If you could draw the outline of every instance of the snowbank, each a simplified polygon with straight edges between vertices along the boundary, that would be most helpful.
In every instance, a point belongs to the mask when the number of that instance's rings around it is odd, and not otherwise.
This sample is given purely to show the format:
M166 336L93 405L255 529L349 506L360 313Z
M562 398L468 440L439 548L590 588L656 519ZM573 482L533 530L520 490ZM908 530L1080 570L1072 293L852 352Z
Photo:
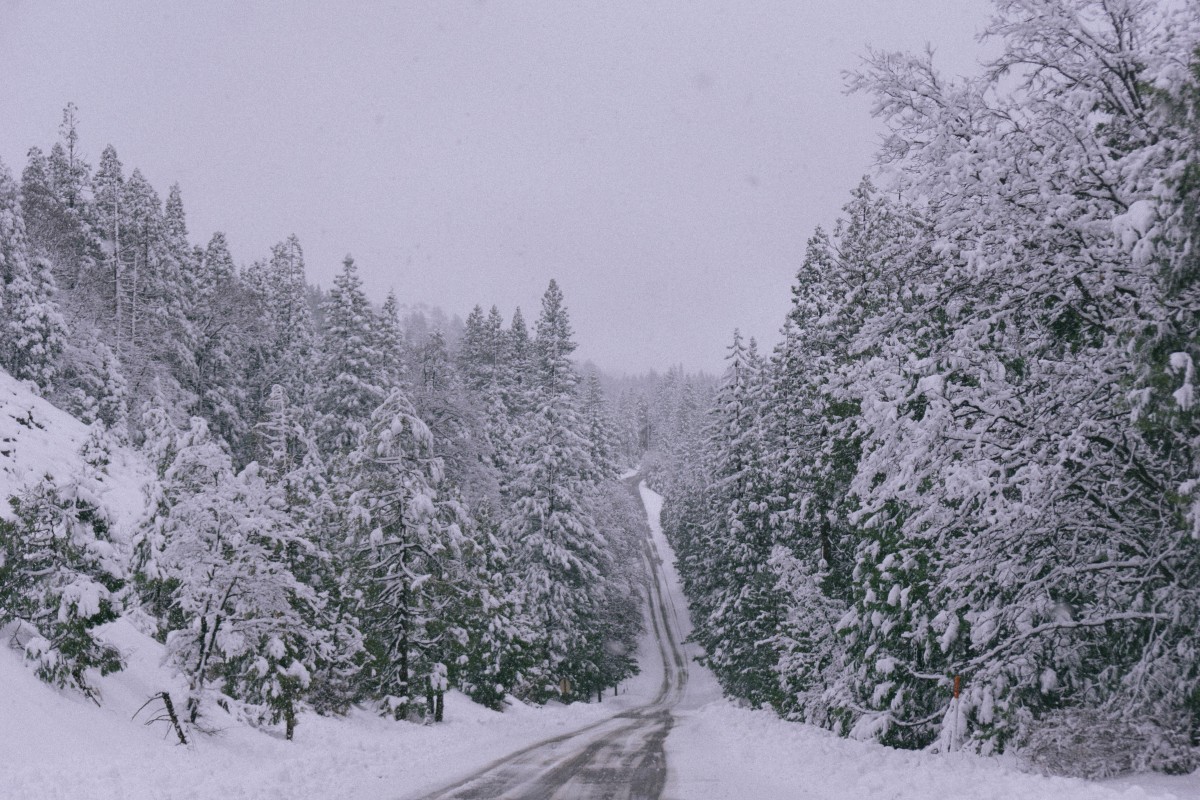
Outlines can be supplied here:
M273 798L292 800L330 800L334 798L400 798L433 790L516 749L599 719L640 700L633 691L602 704L550 705L541 709L516 703L503 714L489 710L452 691L447 698L447 722L432 726L398 723L359 709L342 719L303 714L293 742L284 741L281 731L262 731L229 721L216 736L198 736L188 748L176 744L165 724L144 725L155 709L136 710L153 694L164 689L183 690L161 667L162 646L121 620L104 629L105 637L123 650L129 662L125 671L94 680L104 695L100 708L75 695L57 692L39 681L12 650L0 649L0 796L33 800L48 798L132 800L255 800Z
M61 482L69 480L84 467L80 451L90 435L89 427L35 394L5 371L0 370L0 515L11 519L7 498L48 475ZM113 516L118 536L137 522L145 506L142 488L151 477L150 468L136 451L126 447L113 446L111 461L100 481L100 499Z

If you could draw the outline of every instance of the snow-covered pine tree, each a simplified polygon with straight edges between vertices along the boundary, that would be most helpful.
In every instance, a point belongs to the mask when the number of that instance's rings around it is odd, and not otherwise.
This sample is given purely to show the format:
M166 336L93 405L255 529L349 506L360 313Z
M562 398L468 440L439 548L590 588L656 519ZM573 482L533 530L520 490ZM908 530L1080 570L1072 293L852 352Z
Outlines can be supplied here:
M465 499L472 508L497 507L499 502L499 483L490 440L486 433L487 424L475 395L466 392L459 377L459 373L448 351L444 334L438 329L430 334L412 357L412 368L408 380L409 394L420 418L426 422L434 438L434 450L442 460L448 480L462 491Z
M376 319L375 344L383 360L378 365L382 384L390 389L401 386L406 376L406 346L404 329L400 316L399 303L394 290L390 290Z
M543 298L529 372L532 383L524 401L531 409L517 445L515 472L505 489L505 506L509 513L502 526L503 539L513 554L513 569L521 576L521 615L534 641L534 659L525 672L525 691L539 700L552 694L563 678L580 687L594 681L597 667L587 655L588 644L598 635L596 615L602 590L601 565L605 543L595 517L597 466L591 461L586 420L580 409L577 374L570 356L576 346L560 288L552 280Z
M466 401L478 419L473 435L481 439L474 448L486 461L490 492L471 491L476 545L471 551L469 561L473 576L473 610L464 624L469 638L465 662L459 672L464 690L478 702L497 708L506 694L520 683L520 672L530 657L530 632L524 629L519 614L519 578L513 570L511 549L502 543L500 525L505 516L497 494L515 472L515 442L520 421L510 408L518 382L510 355L510 334L496 305L485 314L481 306L476 306L467 318L456 361ZM527 345L523 322L517 317L517 335Z
M92 202L88 207L91 227L98 235L103 266L103 278L98 279L95 284L103 301L104 322L116 333L113 340L117 353L123 353L124 344L120 334L125 329L122 298L125 294L126 271L122 249L124 216L124 169L116 150L109 144L102 153L98 168L92 177Z
M254 263L242 272L240 283L245 294L245 307L236 324L241 330L239 367L244 385L243 415L249 428L255 431L271 412L269 406L276 386L282 387L289 401L307 420L312 417L316 391L316 335L308 296L303 255L299 242L294 235L272 247L271 258ZM258 434L252 434L234 446L238 460L256 459L259 446L254 440Z
M118 438L125 435L124 397L126 381L118 360L107 342L112 341L96 327L99 323L111 321L111 282L99 265L103 260L100 243L91 226L94 216L90 196L91 171L78 150L77 114L71 104L65 111L60 141L53 145L48 159L39 148L31 148L21 184L21 205L27 225L30 258L48 260L57 288L53 299L68 322L50 399L87 422L102 418Z
M467 318L457 360L464 387L482 418L483 449L487 452L498 484L503 484L512 472L514 443L519 422L516 406L517 358L511 345L509 332L504 329L503 319L497 307L493 305L485 317L481 306L476 306Z
M361 595L359 612L367 658L360 676L362 691L379 703L383 712L399 719L407 718L427 702L431 718L440 719L450 666L466 634L456 623L453 607L461 602L464 580L463 549L467 542L465 509L449 495L443 484L443 465L433 450L435 440L402 390L397 390L369 417L370 426L351 458L354 468L351 506L359 531L356 579Z
M341 532L344 515L331 493L325 467L318 452L306 410L291 403L285 389L277 384L272 389L265 415L256 430L257 457L264 479L273 487L289 525L302 533L304 548L293 542L286 557L291 570L300 582L314 590L320 602L298 607L306 626L326 633L314 654L310 682L302 694L318 713L343 713L355 698L355 682L362 650L362 636L358 626L350 568L354 558L353 543Z
M736 331L727 358L726 376L716 395L709 437L711 515L700 532L702 550L689 550L691 571L704 574L703 614L697 617L694 636L706 649L705 659L727 691L756 705L776 702L778 682L774 669L777 659L772 640L779 628L780 602L768 562L774 542L770 511L770 492L761 427L764 366L753 338L746 347Z
M481 392L493 382L495 371L498 365L498 355L495 351L495 345L498 335L494 336L490 329L482 307L476 304L465 320L463 336L458 352L458 366L465 385L474 392Z
M461 626L466 636L464 649L454 670L457 685L476 702L499 710L505 698L520 682L520 671L529 660L530 638L519 620L519 587L517 577L511 567L511 557L499 539L499 524L493 516L494 510L484 507L473 510L472 529L472 547L463 552L466 578L464 595L456 609L461 615Z
M855 188L831 239L819 230L812 238L796 281L784 339L776 356L766 428L776 463L772 468L779 511L779 546L772 560L789 592L789 625L783 630L780 671L788 692L786 712L846 731L860 715L871 718L858 729L897 738L906 728L901 722L893 729L892 700L926 691L941 698L941 684L916 679L919 690L906 685L911 676L889 666L894 662L922 664L925 639L912 633L910 602L925 595L884 567L886 586L865 586L874 564L900 557L876 539L896 544L881 516L869 531L859 531L851 516L857 508L850 487L860 460L862 396L848 380L862 362L878 353L881 336L863 334L869 322L906 306L924 262L912 256L926 238L917 218L907 207L881 196L866 178ZM866 671L852 699L846 699L847 686L857 663ZM880 657L847 661L846 645ZM888 649L892 646L912 649L918 654L906 659ZM856 568L855 548L874 554ZM910 347L920 345L919 331L905 336ZM892 636L890 646L871 638L879 633ZM842 615L856 601L872 608L856 607L856 615ZM873 673L875 663L888 667L886 672ZM839 625L849 638L833 635Z
M272 294L268 313L272 316L274 340L273 350L275 369L272 380L286 388L297 403L310 392L309 379L314 374L316 351L315 336L306 280L305 263L300 243L294 234L273 248L270 264Z
M523 419L532 409L532 402L531 398L534 384L534 343L530 335L520 308L514 310L508 329L505 331L504 364L500 379L509 418L515 421Z
M50 161L51 173L56 192L64 205L68 208L75 208L82 205L85 188L89 180L90 167L84 159L79 147L78 109L74 102L68 102L63 111L59 128L60 140L53 146Z
M29 151L27 165L22 175L22 202L33 254L50 259L56 283L69 296L62 306L71 317L91 317L96 310L95 298L88 296L91 292L99 294L97 260L100 256L98 241L92 232L88 219L90 212L86 191L91 181L90 167L83 158L78 146L77 113L72 103L64 111L59 142L53 144L48 159L37 146Z
M590 444L590 456L597 469L597 481L610 480L617 475L617 447L613 421L610 416L598 374L594 371L588 374L584 387L582 399L582 411L587 422L587 437Z
M324 305L325 328L321 347L317 409L320 415L318 430L321 449L326 458L334 460L345 457L366 433L371 415L386 398L376 366L383 361L376 345L376 321L366 297L353 258L347 256Z
M170 301L163 297L158 275L163 259L163 221L160 197L138 169L134 169L123 187L122 207L125 213L123 251L127 260L123 294L116 299L123 309L124 327L118 333L118 338L128 344L131 362L148 363L148 347L156 345L161 338L160 326L152 324L151 315L164 314L170 309Z
M120 440L128 434L128 386L116 354L101 341L85 352L89 357L86 362L77 362L75 366L77 383L81 385L75 389L72 398L75 404L69 407L78 414L81 420L88 423L99 421Z
M16 623L11 636L20 643L40 678L57 686L75 688L94 700L99 696L85 673L94 668L104 675L123 667L119 651L96 635L94 628L117 618L120 608L119 594L126 573L108 534L111 522L97 496L94 474L98 464L60 484L48 477L26 488L19 496L10 498L14 519L0 521L0 629Z
M197 296L198 252L189 242L186 215L179 185L174 183L170 189L164 207L160 232L161 240L157 244L159 267L155 280L156 293L155 306L151 310L162 339L154 347L155 358L162 363L161 371L171 375L175 383L186 386L195 374L196 366L195 362L197 333L194 327L194 309L192 305Z
M31 255L47 258L53 266L56 284L66 289L74 288L79 279L81 266L77 248L84 243L79 241L83 234L77 210L67 208L51 182L50 168L44 153L35 146L29 151L27 165L22 173L20 199Z
M185 385L195 397L194 412L209 422L210 430L231 446L240 443L249 431L243 412L246 402L243 366L246 332L240 312L241 299L240 282L224 234L217 232L211 238L201 257L193 263L197 272L191 277L192 295L189 312L195 370Z
M0 161L0 364L16 378L33 381L40 389L49 389L56 373L65 335L65 323L55 301L55 286L49 262L45 258L31 256L21 206L21 195L4 164Z
M646 535L645 522L641 507L630 493L631 487L610 476L599 487L600 496L597 505L597 523L606 541L600 566L603 583L601 587L597 629L590 634L585 657L595 670L590 680L578 686L577 693L584 699L594 694L599 702L605 690L640 672L636 659L638 639L643 630L641 589L646 585L645 565L641 555Z

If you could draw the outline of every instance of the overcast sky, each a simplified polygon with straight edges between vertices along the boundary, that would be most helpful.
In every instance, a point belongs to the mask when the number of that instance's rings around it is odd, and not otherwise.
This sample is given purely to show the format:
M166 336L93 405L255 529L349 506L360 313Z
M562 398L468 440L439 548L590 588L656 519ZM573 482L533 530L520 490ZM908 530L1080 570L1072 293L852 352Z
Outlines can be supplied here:
M0 158L18 175L28 146L53 144L64 103L78 104L83 150L94 165L105 144L114 143L128 170L138 166L164 196L172 182L180 182L194 241L225 230L239 263L262 258L272 244L295 231L305 248L310 280L327 287L346 253L353 253L373 300L394 287L403 303L429 302L463 317L476 302L536 316L540 296L551 276L563 287L581 347L578 354L618 374L672 365L717 371L733 327L772 343L787 308L791 280L813 226L829 224L870 162L880 129L865 98L844 96L842 71L853 68L866 46L914 50L932 42L947 72L971 71L981 52L975 38L989 14L984 0L872 0L515 2L450 0L396 3L105 2L87 5L53 0L0 0Z

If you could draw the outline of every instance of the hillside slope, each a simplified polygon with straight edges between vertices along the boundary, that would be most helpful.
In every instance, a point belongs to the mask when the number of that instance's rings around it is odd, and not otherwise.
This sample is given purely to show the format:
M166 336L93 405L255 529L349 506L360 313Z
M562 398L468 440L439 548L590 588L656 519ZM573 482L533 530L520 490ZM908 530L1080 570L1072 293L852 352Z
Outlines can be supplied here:
M76 693L57 690L40 681L0 632L0 796L35 800L39 798L171 799L198 798L391 798L430 789L525 744L594 721L637 702L654 687L641 678L621 687L624 695L600 704L529 706L514 701L504 714L485 709L455 691L447 699L447 722L428 727L386 720L358 708L342 719L302 713L294 743L283 740L282 731L258 729L212 710L213 735L195 736L187 748L177 744L167 724L152 720L162 712L161 702L146 700L165 690L181 698L185 685L163 665L164 647L143 631L136 609L115 622L96 629L101 637L121 650L126 668L109 676L89 675L89 683L100 691L98 705ZM8 374L0 370L0 496L5 499L1 513L12 518L6 499L47 475L66 482L85 467L80 451L91 434L88 426L34 394ZM131 535L145 511L144 486L154 477L151 467L134 448L114 445L97 495L115 523L112 536L128 558Z
M80 452L92 432L88 426L35 394L5 371L0 370L0 496L3 500L0 516L12 517L7 498L48 475L59 481L66 481L85 466ZM134 449L117 445L112 448L110 464L100 476L100 499L110 512L116 524L115 537L121 542L127 542L129 532L143 513L145 503L142 488L152 475L150 467Z

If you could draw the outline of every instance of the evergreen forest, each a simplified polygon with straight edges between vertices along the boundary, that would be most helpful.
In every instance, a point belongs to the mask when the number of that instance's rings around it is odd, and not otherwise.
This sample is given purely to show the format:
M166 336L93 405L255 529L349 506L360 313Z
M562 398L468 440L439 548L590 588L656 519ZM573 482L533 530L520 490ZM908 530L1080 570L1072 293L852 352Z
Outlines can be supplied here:
M221 232L196 245L178 185L161 194L108 145L92 163L79 110L67 104L55 142L31 149L19 176L0 166L0 367L91 427L80 475L27 485L0 520L0 618L43 680L89 695L88 672L121 670L121 656L94 629L124 614L158 639L190 689L174 710L180 737L203 731L215 709L292 734L301 709L336 715L360 704L397 720L442 720L447 689L500 709L507 697L593 701L637 672L636 644L643 631L643 513L630 476L664 495L663 528L675 553L703 658L728 696L840 735L911 749L1022 754L1044 771L1097 777L1135 769L1187 773L1200 765L1200 434L1195 383L1200 335L1200 18L1191 4L1096 0L996 0L988 37L1000 53L974 76L949 77L934 67L933 55L870 51L849 80L885 127L874 172L856 183L832 228L811 231L773 347L734 331L720 378L672 369L623 379L580 368L565 296L552 279L534 316L479 303L461 323L367 296L351 256L328 289L309 285L300 241L293 235L250 263L238 263ZM152 469L145 517L128 542L116 541L94 490L115 446L138 449Z

